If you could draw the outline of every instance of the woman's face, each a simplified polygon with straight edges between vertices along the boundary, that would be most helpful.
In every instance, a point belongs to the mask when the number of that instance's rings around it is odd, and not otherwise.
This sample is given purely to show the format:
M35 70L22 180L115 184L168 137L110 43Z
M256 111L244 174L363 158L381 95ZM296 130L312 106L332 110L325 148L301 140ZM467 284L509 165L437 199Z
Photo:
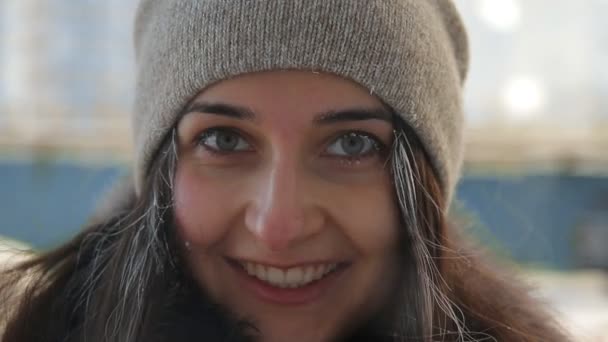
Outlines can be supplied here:
M377 312L395 283L398 234L398 212L386 157L393 140L391 116L380 101L365 89L350 81L332 75L294 71L278 71L244 75L217 83L201 92L192 102L178 125L179 155L175 184L175 211L178 233L185 246L185 257L195 279L210 296L241 318L249 320L257 327L265 341L322 341L334 338Z

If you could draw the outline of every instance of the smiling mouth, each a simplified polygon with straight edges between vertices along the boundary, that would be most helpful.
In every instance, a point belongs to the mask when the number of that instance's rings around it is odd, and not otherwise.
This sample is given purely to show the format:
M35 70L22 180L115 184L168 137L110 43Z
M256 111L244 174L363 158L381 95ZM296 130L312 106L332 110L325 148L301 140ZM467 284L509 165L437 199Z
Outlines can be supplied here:
M342 264L337 263L328 263L304 266L294 267L283 269L252 262L239 261L235 261L247 274L269 285L280 288L298 288L303 287L322 279L335 272Z

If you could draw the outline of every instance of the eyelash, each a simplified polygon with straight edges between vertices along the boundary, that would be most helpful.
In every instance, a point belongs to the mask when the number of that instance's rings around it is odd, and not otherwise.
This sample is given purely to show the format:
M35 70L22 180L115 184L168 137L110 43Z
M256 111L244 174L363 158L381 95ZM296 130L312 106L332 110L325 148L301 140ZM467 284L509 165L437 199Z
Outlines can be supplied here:
M349 135L354 135L368 139L373 145L370 151L360 155L330 155L326 153L322 153L327 157L344 160L348 162L357 162L378 155L382 156L386 154L387 146L378 138L374 135L363 131L353 130L339 132L330 140L329 147L339 142L339 139L345 138ZM247 151L224 151L209 147L205 142L205 140L218 133L227 132L236 135L240 139L246 141L248 145L252 146L243 136L239 131L229 127L223 127L220 126L207 129L196 137L195 144L204 148L208 152L216 156L221 157L232 155L241 152L249 152Z
M225 156L233 154L242 151L224 151L217 149L212 148L205 144L203 140L207 139L217 133L226 132L234 134L238 136L238 138L247 141L245 138L243 138L241 133L236 130L232 128L218 126L220 127L214 127L207 129L200 134L196 139L195 144L204 148L208 152L214 155L221 156Z

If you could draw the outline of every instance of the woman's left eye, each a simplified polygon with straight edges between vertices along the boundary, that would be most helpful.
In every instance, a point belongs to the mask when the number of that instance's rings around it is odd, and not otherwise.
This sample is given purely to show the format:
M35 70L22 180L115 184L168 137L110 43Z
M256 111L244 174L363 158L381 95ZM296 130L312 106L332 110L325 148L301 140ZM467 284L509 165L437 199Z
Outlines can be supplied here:
M381 151L381 143L375 138L367 134L356 132L350 132L339 137L331 143L331 144L327 149L327 153L334 156L345 157L354 157L354 158L366 156Z

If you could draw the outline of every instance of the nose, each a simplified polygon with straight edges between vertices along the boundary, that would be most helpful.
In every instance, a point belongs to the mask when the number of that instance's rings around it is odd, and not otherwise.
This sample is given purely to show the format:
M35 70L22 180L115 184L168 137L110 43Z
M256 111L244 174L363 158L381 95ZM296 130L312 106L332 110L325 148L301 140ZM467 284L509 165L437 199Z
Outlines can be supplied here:
M263 244L269 251L274 252L285 250L319 232L323 224L322 214L315 208L313 198L309 190L305 189L303 173L299 171L296 161L285 159L276 160L256 178L251 200L245 215L245 224L250 232L255 236L259 243Z

